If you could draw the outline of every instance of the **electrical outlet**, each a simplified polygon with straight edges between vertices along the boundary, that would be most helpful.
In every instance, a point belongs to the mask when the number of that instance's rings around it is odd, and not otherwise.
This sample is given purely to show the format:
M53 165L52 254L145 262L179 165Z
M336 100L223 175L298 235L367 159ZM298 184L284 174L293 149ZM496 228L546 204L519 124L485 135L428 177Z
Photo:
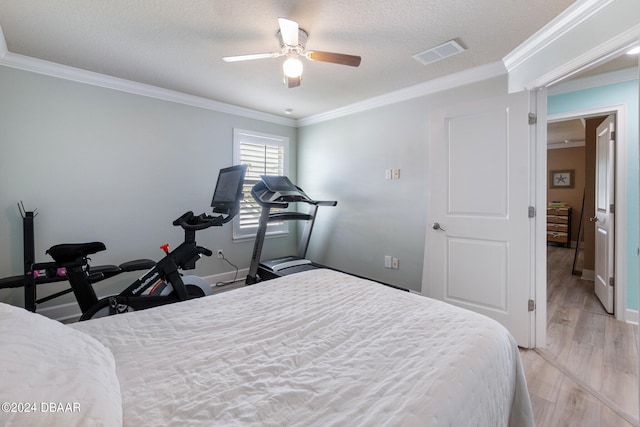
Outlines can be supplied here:
M218 249L217 252L217 258L220 259L224 258L223 250L222 249Z
M398 258L393 257L391 261L392 267L390 268L395 269L399 269L399 262Z

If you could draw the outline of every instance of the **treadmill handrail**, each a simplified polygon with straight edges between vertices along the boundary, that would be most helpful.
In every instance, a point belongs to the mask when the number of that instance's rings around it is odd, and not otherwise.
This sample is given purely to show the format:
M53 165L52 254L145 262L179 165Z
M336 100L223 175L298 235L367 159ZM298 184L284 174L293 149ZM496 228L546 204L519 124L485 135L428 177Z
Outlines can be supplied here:
M307 221L313 219L313 215L297 212L275 212L269 214L269 222L277 221L298 220Z
M301 202L313 205L324 206L336 206L338 201L318 201L309 198L300 187L296 186L300 193L298 198L297 196L295 200L285 200L277 201L265 200L266 196L270 196L274 194L273 192L269 191L263 181L260 181L251 188L251 194L255 201L262 206L275 208L286 209L289 205L289 203L296 203Z
M338 201L317 201L309 198L302 189L286 179L291 184L280 191L278 186L273 186L272 192L263 181L259 181L251 189L251 194L256 202L262 207L250 264L245 283L252 284L257 282L262 250L269 222L289 220L304 220L305 222L296 257L300 259L305 259L309 241L319 206L336 206ZM303 202L309 204L309 214L299 212L271 212L272 208L286 209L290 202Z

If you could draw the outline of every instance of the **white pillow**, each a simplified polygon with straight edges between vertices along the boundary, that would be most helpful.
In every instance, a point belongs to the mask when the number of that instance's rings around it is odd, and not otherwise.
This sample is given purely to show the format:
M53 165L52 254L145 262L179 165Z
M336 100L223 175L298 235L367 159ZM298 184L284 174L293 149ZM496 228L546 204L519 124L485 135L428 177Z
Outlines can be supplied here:
M0 426L122 426L122 404L119 384L116 374L114 357L106 347L91 336L66 326L58 322L20 308L0 303L0 406Z

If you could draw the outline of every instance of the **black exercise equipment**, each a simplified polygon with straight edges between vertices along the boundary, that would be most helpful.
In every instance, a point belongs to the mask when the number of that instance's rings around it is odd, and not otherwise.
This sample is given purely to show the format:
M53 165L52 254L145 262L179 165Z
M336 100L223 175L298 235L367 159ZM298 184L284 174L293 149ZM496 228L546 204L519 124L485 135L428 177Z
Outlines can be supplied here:
M211 205L215 215L201 214L197 216L190 211L184 214L173 222L173 226L180 226L185 232L184 242L172 251L168 250L168 245L163 245L166 255L158 263L148 260L138 260L116 266L91 267L89 263L89 255L105 250L105 246L102 242L70 243L52 246L47 252L55 261L48 263L33 263L33 213L23 215L24 222L31 225L31 236L25 235L25 275L0 280L0 288L25 286L25 307L35 312L35 304L46 300L35 300L35 284L68 280L82 312L81 320L148 308L202 296L213 293L210 284L198 276L183 276L179 271L194 269L197 260L203 255L209 256L213 253L208 249L197 245L195 239L196 231L215 226L220 226L232 220L238 212L247 165L237 165L220 170ZM126 271L140 270L149 269L145 274L119 294L99 299L93 287L93 283ZM47 271L47 275L37 277L33 272L41 270ZM65 275L48 274L50 272L63 270ZM71 291L64 291L46 299L47 300Z
M195 216L190 210L174 221L173 225L183 228L185 235L184 242L172 251L168 251L168 245L163 245L166 255L141 277L119 294L98 300L92 287L83 274L75 275L73 266L67 267L69 280L83 312L80 320L84 320L131 311L140 310L212 294L211 285L199 276L182 276L179 271L194 269L196 262L202 255L211 256L213 251L196 244L195 237L196 231L222 225L232 220L238 214L246 169L246 165L237 165L220 170L211 204L214 215L202 214ZM72 245L52 253L52 248L48 251L51 255L73 258L68 253L81 253L81 257L73 262L83 261L93 250L101 250L96 244L88 244Z
M246 280L246 284L253 284L260 281L317 268L323 267L305 258L314 224L317 216L318 206L336 206L338 201L316 201L307 196L301 188L295 185L285 176L275 176L261 175L261 181L253 186L251 193L256 202L262 207L257 233L248 274ZM266 234L268 222L305 221L305 225L298 249L297 255L267 260L260 262L260 258ZM309 213L291 212L272 212L271 209L286 209L290 203L305 203L309 205Z
M71 287L41 298L37 298L37 289L39 285L68 281L66 269L55 262L35 263L35 243L34 220L38 214L37 209L33 211L27 211L21 201L18 206L23 222L23 274L0 279L0 289L15 288L24 288L24 308L35 313L37 305L62 296L73 291ZM85 272L87 282L93 284L122 273L152 268L156 264L152 260L142 259L127 262L119 265L103 265L87 268Z

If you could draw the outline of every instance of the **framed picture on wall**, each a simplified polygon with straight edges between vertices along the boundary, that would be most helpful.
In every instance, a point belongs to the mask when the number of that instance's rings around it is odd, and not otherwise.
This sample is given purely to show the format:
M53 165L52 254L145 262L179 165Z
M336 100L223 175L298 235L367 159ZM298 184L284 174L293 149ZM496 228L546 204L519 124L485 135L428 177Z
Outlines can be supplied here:
M574 188L574 170L573 169L569 170L551 170L549 173L549 178L550 188L553 189Z

